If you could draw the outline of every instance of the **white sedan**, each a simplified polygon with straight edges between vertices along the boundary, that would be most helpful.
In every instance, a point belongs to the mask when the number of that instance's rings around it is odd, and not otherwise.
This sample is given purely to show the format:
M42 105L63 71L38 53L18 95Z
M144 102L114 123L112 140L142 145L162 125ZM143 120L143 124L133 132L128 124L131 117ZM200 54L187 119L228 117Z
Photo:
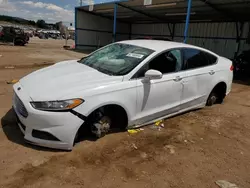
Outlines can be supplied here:
M181 43L147 40L131 40L114 43L104 47L79 60L64 61L43 69L34 72L23 78L13 86L14 88L13 106L17 116L19 126L24 135L24 139L29 142L38 145L53 148L71 150L75 142L84 132L89 131L97 137L101 137L106 133L118 128L123 129L140 126L187 111L222 102L231 89L233 74L233 67L231 61L205 49Z

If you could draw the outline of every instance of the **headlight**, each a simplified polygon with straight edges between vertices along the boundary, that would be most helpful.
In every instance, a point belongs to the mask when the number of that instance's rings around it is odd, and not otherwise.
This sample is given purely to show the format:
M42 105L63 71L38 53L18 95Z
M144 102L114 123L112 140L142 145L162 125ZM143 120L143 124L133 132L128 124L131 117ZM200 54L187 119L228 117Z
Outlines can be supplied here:
M31 102L31 104L35 109L47 111L62 111L72 109L78 106L84 102L84 100L80 99L69 99L71 100L54 101L35 102Z

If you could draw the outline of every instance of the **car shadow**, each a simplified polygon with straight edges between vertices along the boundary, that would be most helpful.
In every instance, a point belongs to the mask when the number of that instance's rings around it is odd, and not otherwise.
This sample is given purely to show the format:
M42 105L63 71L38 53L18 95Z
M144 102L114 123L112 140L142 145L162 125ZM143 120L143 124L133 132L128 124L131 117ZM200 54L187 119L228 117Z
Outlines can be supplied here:
M1 119L1 123L3 131L8 139L9 140L19 145L21 145L25 147L30 148L41 151L56 152L62 152L62 150L46 148L29 144L30 143L25 142L23 133L21 131L18 126L16 122L16 118L15 113L13 109L10 109Z
M235 83L240 84L248 86L250 86L250 79L237 79L236 81L236 79L232 82Z

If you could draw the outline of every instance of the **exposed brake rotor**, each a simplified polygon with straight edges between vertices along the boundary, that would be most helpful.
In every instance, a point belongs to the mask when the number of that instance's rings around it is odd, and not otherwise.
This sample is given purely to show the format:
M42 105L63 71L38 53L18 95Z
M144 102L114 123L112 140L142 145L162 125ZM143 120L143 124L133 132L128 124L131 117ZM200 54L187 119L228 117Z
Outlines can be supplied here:
M93 124L91 127L91 132L98 138L102 137L103 136L109 132L111 124L111 119L107 116L103 116L98 122L94 123Z

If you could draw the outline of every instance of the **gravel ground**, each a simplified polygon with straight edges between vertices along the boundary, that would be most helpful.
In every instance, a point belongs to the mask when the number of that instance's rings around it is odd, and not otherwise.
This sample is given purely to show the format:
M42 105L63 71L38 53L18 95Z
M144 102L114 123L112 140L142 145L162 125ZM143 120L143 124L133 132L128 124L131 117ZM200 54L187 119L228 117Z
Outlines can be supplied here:
M5 82L12 79L18 79L48 63L54 63L61 60L81 58L83 54L62 49L64 40L48 40L32 39L26 47L16 47L4 45L0 45L0 90L0 117L1 121L0 132L0 188L15 188L19 187L32 188L52 188L60 186L61 188L104 187L110 188L115 187L125 188L155 187L159 188L174 187L192 188L196 187L209 188L216 188L215 181L221 179L234 183L242 188L250 188L250 115L250 89L248 85L234 83L232 91L223 104L187 113L165 120L164 127L159 130L151 126L147 126L139 133L131 135L125 132L108 135L96 141L85 140L76 145L72 152L66 152L38 147L27 144L23 141L23 137L15 122L13 113L11 109L12 87ZM16 68L4 68L13 66Z

